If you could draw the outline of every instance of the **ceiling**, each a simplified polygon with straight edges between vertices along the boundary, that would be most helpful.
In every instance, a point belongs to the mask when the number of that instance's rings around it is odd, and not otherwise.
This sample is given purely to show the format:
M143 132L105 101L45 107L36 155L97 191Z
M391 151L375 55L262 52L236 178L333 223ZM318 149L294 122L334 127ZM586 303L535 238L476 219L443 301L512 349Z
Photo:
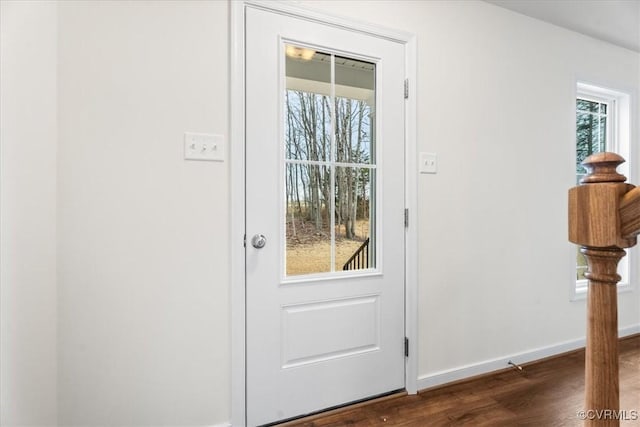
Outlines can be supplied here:
M640 0L490 0L485 0L486 2L535 18L632 50L640 53Z

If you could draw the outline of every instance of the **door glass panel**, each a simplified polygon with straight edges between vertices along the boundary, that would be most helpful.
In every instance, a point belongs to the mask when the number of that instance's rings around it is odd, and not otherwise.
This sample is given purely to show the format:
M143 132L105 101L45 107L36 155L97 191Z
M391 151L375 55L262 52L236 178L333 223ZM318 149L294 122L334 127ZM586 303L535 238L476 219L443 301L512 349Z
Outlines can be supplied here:
M375 206L373 188L371 184L374 176L374 169L350 167L336 167L335 193L336 197L335 222L336 246L336 270L357 270L375 267L374 241L372 232L375 228L372 220L374 212L371 207Z
M374 163L373 147L375 94L375 64L367 62L336 56L335 61L335 105L336 115L335 119L336 155L338 162L359 164L364 163Z
M374 121L375 95L375 64L291 45L285 45L285 72L286 90L284 96L285 189L286 193L285 219L286 247L285 252L286 276L368 269L375 267L375 211L374 207L375 167L375 125Z
M311 49L286 45L285 50L286 84L285 103L285 134L287 159L319 161L330 161L331 131L331 56Z
M331 271L331 255L330 208L327 204L328 199L324 193L330 191L325 182L329 182L329 167L323 166L311 165L297 163L286 165L286 189L287 195L286 218L286 275L296 275L318 273Z

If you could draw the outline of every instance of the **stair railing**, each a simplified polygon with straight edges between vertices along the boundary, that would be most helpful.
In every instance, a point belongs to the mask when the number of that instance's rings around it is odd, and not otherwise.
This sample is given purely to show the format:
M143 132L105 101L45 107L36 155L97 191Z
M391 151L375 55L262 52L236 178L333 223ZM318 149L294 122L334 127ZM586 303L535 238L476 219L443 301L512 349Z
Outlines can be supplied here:
M581 181L580 185L569 190L569 240L580 246L588 265L585 275L588 281L587 312L587 332L585 362L585 409L586 413L585 426L619 426L618 322L617 315L617 284L621 278L617 273L618 262L625 254L624 248L630 248L636 244L636 237L640 232L640 187L625 183L626 178L615 169L626 160L614 153L598 153L587 158L583 163L588 173Z

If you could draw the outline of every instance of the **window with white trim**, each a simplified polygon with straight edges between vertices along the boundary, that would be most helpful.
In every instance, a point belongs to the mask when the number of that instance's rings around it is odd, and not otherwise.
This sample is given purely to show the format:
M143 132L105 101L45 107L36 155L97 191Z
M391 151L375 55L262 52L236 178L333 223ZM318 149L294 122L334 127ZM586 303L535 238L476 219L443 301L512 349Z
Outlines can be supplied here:
M578 185L587 172L580 163L589 156L602 151L614 152L624 157L628 161L617 169L620 173L629 176L630 99L629 95L621 92L588 84L578 83L576 97L576 181ZM587 263L578 246L575 261L576 266L575 287L575 296L579 297L585 294L587 289L587 281L584 276L587 269ZM620 290L630 289L629 253L619 262L618 271L622 278L618 286Z

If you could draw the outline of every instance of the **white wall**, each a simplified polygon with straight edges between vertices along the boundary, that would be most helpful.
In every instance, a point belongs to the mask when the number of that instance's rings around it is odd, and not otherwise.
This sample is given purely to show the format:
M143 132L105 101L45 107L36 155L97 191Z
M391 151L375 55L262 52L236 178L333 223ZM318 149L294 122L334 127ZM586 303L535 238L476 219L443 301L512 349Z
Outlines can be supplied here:
M16 21L6 11L19 10L2 2L2 420L44 425L55 418L55 290L57 265L58 420L61 425L213 425L230 420L230 286L228 259L228 163L186 162L182 159L182 133L188 131L228 134L228 2L179 2L59 2L57 11L51 4L27 6L24 20ZM412 2L311 1L302 3L330 12L418 34L418 89L418 150L438 152L439 174L420 176L419 374L424 378L509 355L580 339L584 336L585 302L569 302L572 248L566 241L566 190L573 185L574 93L576 77L630 91L637 97L640 86L640 55L480 2ZM639 291L620 295L620 327L636 327L640 322ZM58 106L55 120L55 31L58 35ZM15 49L31 40L37 51ZM15 415L6 412L10 398ZM24 100L30 109L16 107ZM631 160L640 160L636 149Z
M44 2L17 2L1 1L0 6L0 289L0 425L55 425L57 417L56 384L56 137L57 132L56 99L56 49L57 29L55 4Z
M59 2L59 145L58 162L59 244L59 417L61 425L211 425L230 419L230 348L228 246L228 163L183 161L183 132L188 131L227 134L228 121L227 70L227 2L114 2Z

